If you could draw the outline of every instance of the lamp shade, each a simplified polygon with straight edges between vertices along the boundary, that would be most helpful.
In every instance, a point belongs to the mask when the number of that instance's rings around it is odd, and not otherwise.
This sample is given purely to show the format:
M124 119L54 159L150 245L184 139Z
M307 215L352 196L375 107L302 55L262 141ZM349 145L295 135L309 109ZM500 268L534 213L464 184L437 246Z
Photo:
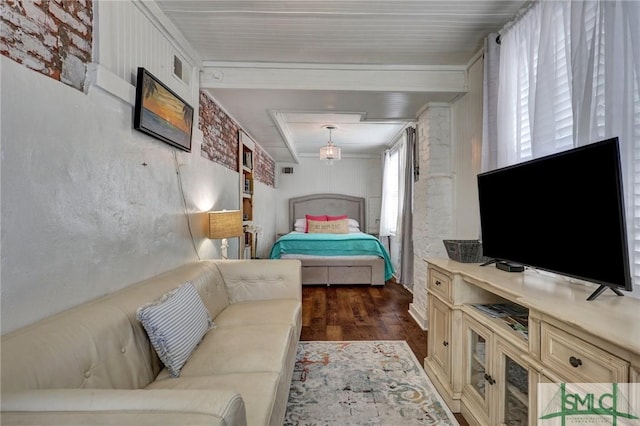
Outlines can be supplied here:
M242 215L240 210L232 210L228 211L221 211L209 212L209 239L221 239L225 238L238 237L243 235Z
M340 160L341 158L341 151L340 147L338 147L332 144L329 144L320 148L320 159L335 160Z
M332 164L333 160L341 160L341 148L334 145L332 140L331 135L332 130L336 129L336 125L324 125L323 128L329 129L329 140L326 146L321 147L319 157L323 160L328 160L329 164Z

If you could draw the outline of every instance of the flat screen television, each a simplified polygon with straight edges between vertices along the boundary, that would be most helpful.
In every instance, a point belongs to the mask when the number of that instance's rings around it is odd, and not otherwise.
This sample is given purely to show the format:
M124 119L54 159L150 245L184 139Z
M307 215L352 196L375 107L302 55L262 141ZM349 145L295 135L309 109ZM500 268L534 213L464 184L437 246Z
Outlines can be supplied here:
M600 285L587 300L593 300L608 288L622 296L621 290L632 291L626 229L624 201L618 138L613 138L510 166L479 174L477 178L483 254L502 264L511 262L595 283Z

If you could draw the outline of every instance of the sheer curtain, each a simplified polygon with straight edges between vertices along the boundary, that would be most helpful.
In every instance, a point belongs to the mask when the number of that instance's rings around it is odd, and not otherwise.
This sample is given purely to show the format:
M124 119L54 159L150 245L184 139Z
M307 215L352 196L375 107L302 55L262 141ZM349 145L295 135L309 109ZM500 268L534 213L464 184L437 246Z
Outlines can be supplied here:
M629 237L635 282L640 278L640 210L633 207L640 204L640 90L640 2L615 0L571 2L537 2L501 34L497 120L497 142L495 151L485 150L483 162L499 167L538 157L615 136L619 137L623 167Z
M397 219L398 193L398 158L397 151L392 152L389 150L384 151L383 172L383 184L381 200L380 228L379 233L380 237L388 237L395 234Z
M402 136L390 150L386 151L383 170L383 184L380 226L380 236L386 238L392 263L394 267L396 280L408 286L413 285L413 208L414 155L416 139L414 128L407 128Z

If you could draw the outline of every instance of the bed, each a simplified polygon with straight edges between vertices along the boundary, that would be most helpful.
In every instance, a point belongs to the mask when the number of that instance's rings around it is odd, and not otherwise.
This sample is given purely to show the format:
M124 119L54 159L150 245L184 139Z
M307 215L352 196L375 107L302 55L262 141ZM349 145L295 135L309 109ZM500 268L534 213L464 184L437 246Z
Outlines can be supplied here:
M294 226L295 221L308 215L345 215L357 221L361 230L366 230L365 198L338 194L315 194L289 199L289 233L280 237L273 246L270 254L270 258L293 258L300 259L302 263L302 285L313 285L359 284L381 286L392 276L393 270L387 251L377 238L364 232L344 234L314 234L295 231Z

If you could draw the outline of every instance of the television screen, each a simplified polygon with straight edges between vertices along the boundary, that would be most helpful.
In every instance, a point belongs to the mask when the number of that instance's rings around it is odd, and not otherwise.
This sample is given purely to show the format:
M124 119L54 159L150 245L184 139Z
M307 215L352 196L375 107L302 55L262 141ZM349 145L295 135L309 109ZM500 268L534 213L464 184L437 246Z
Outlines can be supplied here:
M613 138L559 153L481 174L477 176L483 254L497 260L513 262L601 284L600 292L608 287L632 290L629 262L618 139Z

